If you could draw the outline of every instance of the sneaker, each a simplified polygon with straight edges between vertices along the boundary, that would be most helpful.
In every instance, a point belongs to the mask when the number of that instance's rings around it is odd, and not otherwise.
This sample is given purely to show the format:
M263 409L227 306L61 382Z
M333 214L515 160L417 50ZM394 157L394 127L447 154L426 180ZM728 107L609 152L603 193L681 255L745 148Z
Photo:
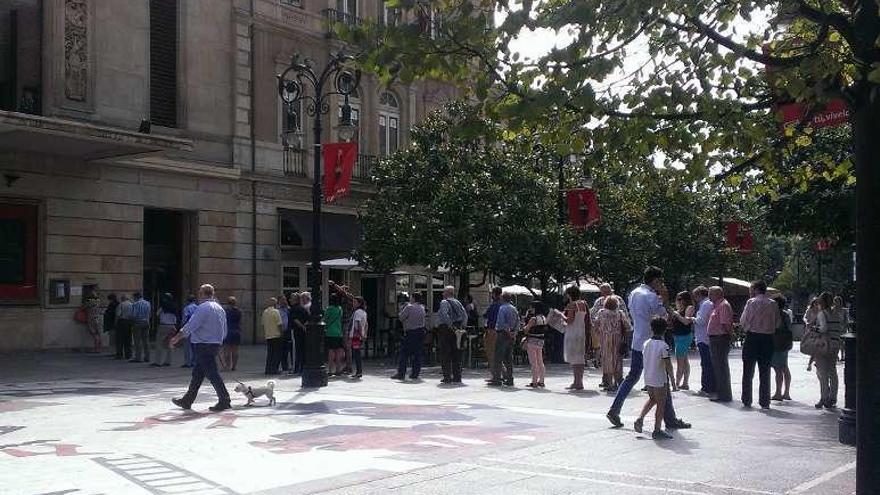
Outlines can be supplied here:
M826 406L825 405L824 401L820 401L813 406L817 409L821 409Z
M540 388L545 388L545 384L542 380L542 382L538 382L537 386Z
M231 408L231 404L228 402L219 402L213 406L209 407L210 412L220 412Z
M620 419L619 414L609 411L606 415L607 419L611 422L615 429L616 428L620 428L624 426L621 420Z
M836 404L834 403L829 403L825 405L825 407L826 409L831 410L836 409Z
M643 432L643 428L644 420L640 418L635 421L633 426L635 431L638 433L642 433Z
M354 375L354 378L359 379L361 379L363 375L361 374L363 373L358 373Z
M512 381L508 381L510 382L503 382L503 386L510 387L514 387L514 382ZM457 382L460 383L460 380Z
M498 387L502 386L503 384L503 382L499 381L489 381L491 382L487 382L487 386Z
M771 398L771 400L776 401L783 401L783 397L782 396L777 394L778 395L773 395Z
M681 390L687 391L690 390L689 387L690 386L686 384L681 386L678 388Z
M670 439L674 438L668 433L662 430L657 430L652 433L652 439L657 440L662 440Z
M398 374L396 374L392 376L391 375L390 379L395 380L403 380L405 379L404 375Z
M452 379L450 378L444 378L440 380L441 385L442 384L445 384L452 383Z
M676 418L673 422L667 425L667 429L691 429L692 425L678 418Z
M790 401L793 399L790 397L791 396L787 394L782 396L782 399L786 401Z
M191 404L187 403L181 398L172 398L172 403L177 406L185 410L190 410L191 408Z

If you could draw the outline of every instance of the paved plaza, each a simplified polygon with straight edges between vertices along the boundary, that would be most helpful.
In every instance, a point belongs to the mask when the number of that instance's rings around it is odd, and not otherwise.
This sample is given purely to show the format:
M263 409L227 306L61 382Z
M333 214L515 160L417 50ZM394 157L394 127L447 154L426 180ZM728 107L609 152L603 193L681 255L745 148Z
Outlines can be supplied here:
M183 394L189 370L124 363L101 356L59 352L2 355L0 370L0 490L5 495L68 494L372 494L705 494L709 495L850 494L855 492L855 450L837 443L837 413L813 409L819 390L813 374L806 372L806 357L792 352L793 400L766 411L712 403L691 391L675 392L675 408L694 428L675 432L673 440L657 442L632 430L632 421L645 400L645 393L634 391L622 410L626 428L613 430L604 416L613 398L598 391L597 371L588 369L587 392L565 393L570 380L566 366L550 366L546 390L529 390L527 365L518 368L516 389L490 389L483 384L484 370L470 370L462 387L438 385L438 370L428 367L421 382L398 383L387 378L394 372L382 362L371 362L361 382L335 379L324 389L301 391L299 378L278 378L274 408L259 398L255 407L244 407L244 398L233 393L234 409L213 415L206 410L215 400L207 381L192 412L173 408L169 398ZM240 372L224 374L231 391L235 379L256 385L266 380L260 374L263 349L244 348ZM731 354L732 375L739 376L739 353ZM698 360L693 359L693 376L699 377Z

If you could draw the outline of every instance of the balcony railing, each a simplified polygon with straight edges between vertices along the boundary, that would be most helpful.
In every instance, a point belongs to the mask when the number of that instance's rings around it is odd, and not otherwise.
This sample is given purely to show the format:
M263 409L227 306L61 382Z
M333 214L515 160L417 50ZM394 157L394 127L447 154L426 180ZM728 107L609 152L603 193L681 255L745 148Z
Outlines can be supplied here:
M332 29L334 24L339 23L345 24L346 26L353 27L359 26L363 23L363 19L352 14L335 9L326 9L322 11L328 24L328 36L332 35Z
M359 154L356 161L353 173L353 180L360 182L369 182L375 166L378 161L378 157L374 155Z
M306 176L306 150L294 147L286 146L283 152L283 171L285 175L304 177Z

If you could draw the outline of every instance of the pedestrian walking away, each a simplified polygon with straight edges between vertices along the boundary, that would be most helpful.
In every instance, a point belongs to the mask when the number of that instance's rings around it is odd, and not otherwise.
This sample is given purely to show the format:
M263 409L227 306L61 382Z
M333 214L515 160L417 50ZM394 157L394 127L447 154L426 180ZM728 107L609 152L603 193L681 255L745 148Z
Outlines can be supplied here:
M644 419L651 409L656 406L654 429L651 437L656 440L672 439L670 434L662 429L666 404L669 391L669 382L673 379L672 390L677 391L678 389L674 382L673 372L668 345L663 338L668 326L665 318L655 316L651 321L652 336L644 344L642 353L644 361L644 374L649 397L638 418L634 423L634 431L642 433ZM667 428L671 427L667 423Z
M214 287L208 284L201 286L199 293L200 303L191 318L178 334L172 338L171 345L175 345L184 338L188 338L194 344L195 362L189 387L185 395L180 398L171 399L174 404L184 409L190 409L205 378L209 379L217 394L218 402L208 409L217 412L231 408L230 396L218 371L216 360L222 342L226 335L226 315L224 309L216 301L214 297Z
M421 369L422 349L424 344L426 332L426 312L422 302L421 294L414 292L409 299L409 303L402 308L399 313L399 319L402 325L404 334L399 357L397 373L390 378L398 380L404 380L406 376L407 365L411 361L411 367L410 378L414 380L419 379Z

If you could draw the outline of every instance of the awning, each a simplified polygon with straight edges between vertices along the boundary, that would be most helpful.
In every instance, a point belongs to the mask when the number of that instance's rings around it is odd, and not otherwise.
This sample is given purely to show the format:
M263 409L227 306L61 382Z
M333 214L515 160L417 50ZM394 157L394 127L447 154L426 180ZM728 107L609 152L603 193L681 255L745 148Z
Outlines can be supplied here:
M192 140L137 132L135 122L130 130L93 124L53 117L48 117L8 111L0 111L0 150L12 152L36 152L78 157L87 160L155 153L165 151L191 151L193 147Z
M750 288L752 282L745 280L733 277L729 277L725 276L723 279L724 285L725 287L730 286L746 289ZM768 291L778 292L778 290L772 287L768 287ZM717 283L719 277L710 277L713 282Z
M571 287L577 285L582 293L599 293L600 290L598 286L592 283L588 282L584 280L578 280L580 281L567 283L563 285L563 290L566 290Z
M502 287L502 292L514 295L528 295L528 296L541 294L541 290L537 289L530 289L524 286L520 285L510 285Z
M360 265L358 261L351 258L338 258L321 261L321 266L328 268L339 269L353 271L364 271L364 268Z

